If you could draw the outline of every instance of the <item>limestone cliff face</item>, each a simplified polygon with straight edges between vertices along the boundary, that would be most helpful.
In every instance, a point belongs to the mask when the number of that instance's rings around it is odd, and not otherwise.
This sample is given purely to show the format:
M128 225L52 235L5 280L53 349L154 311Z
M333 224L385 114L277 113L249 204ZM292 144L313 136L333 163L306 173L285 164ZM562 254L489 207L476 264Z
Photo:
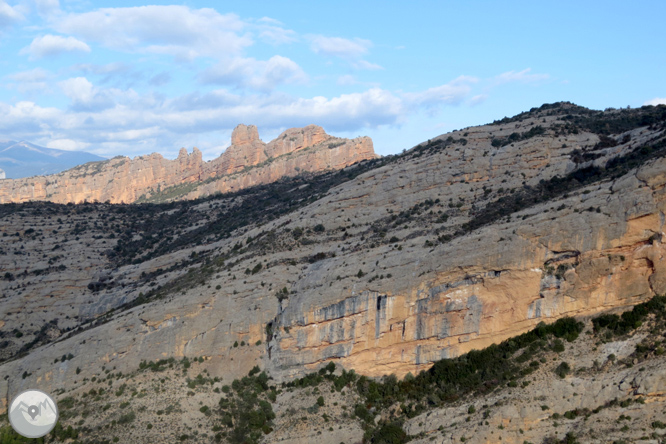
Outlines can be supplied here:
M100 373L103 365L123 372L136 369L140 361L205 355L208 372L228 379L244 375L258 364L278 380L286 380L332 361L369 376L414 373L432 366L433 361L495 343L562 316L590 315L607 310L627 308L656 294L666 293L666 245L662 242L666 215L666 157L657 157L628 172L527 207L445 241L437 241L471 220L471 208L492 204L505 196L582 167L597 165L638 145L664 143L664 130L639 126L614 137L623 142L593 153L595 157L583 164L574 161L575 151L597 148L600 136L582 130L562 135L560 126L570 121L544 114L525 121L466 129L438 138L458 140L428 155L418 151L366 172L327 191L323 198L259 226L251 223L226 236L112 269L124 283L95 294L85 290L92 275L107 266L93 250L114 247L111 238L86 240L91 246L70 247L75 236L67 236L68 260L79 259L79 268L68 262L67 280L58 281L58 274L40 275L29 283L0 281L0 289L9 296L0 306L9 333L49 307L62 306L61 319L90 319L150 291L189 274L183 263L194 256L225 257L225 267L212 273L204 285L187 285L161 299L111 314L107 322L40 348L23 357L0 364L2 375L31 375L0 380L0 396L31 386L52 390ZM340 166L355 153L370 155L372 143L364 137L338 145L339 140L330 138L281 156L265 158L262 175L250 175L258 166L198 186L189 196L249 185L311 164ZM24 246L31 256L0 255L0 267L17 275L52 250L35 239ZM40 216L25 213L4 221L10 234L38 226ZM496 147L491 140L530 130L537 124L546 127L544 134ZM234 209L240 199L225 198L198 206L193 213L212 213L216 206ZM234 140L262 148L252 127L244 127ZM21 238L0 236L0 247L9 252L19 251ZM69 352L75 358L50 365ZM289 290L286 299L275 297L281 288ZM155 282L141 276L158 272Z
M233 130L231 146L219 157L209 162L204 162L200 151L195 147L190 155L183 147L176 160L169 160L156 153L131 159L124 157L118 157L106 161L89 163L58 174L13 180L1 180L0 185L0 203L36 201L49 201L59 203L101 202L130 203L141 199L178 199L187 194L188 198L200 197L216 192L234 191L250 186L274 181L284 176L292 176L304 172L314 172L342 168L362 160L376 158L370 138L361 138L352 140L335 138L326 134L322 128L314 125L285 131L279 138L267 144L260 140L256 126L240 125ZM332 140L328 145L323 143Z
M373 377L393 373L399 376L429 368L433 361L456 356L473 349L479 349L529 330L542 321L550 322L562 316L590 315L616 307L624 307L666 292L666 246L662 242L666 205L666 160L661 159L614 183L598 187L582 202L578 196L556 202L568 209L553 217L546 212L554 203L539 206L518 215L527 219L486 228L472 236L461 238L399 263L395 253L363 255L368 264L387 264L379 272L402 276L401 280L382 285L353 285L344 298L329 298L327 289L317 283L330 281L328 269L344 269L343 260L332 259L325 267L310 267L308 278L301 281L296 296L280 307L274 325L275 335L271 342L272 356L266 362L276 374L289 375L301 374L302 367L315 368L329 359ZM590 207L604 209L599 212L584 211Z

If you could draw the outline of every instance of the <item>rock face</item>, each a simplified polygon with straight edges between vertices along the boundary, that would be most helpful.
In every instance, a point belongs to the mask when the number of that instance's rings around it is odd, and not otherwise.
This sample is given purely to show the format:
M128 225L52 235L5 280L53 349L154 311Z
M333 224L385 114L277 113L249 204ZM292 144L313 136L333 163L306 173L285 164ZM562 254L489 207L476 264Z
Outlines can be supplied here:
M326 134L322 128L314 125L285 131L275 140L266 144L260 140L256 126L239 125L233 130L231 146L219 157L209 162L204 162L200 151L195 147L190 155L185 149L181 149L178 158L172 161L156 153L131 159L124 157L117 157L107 161L87 163L59 174L4 181L0 183L0 203L36 201L49 201L58 203L107 202L114 203L157 200L161 201L182 198L198 198L217 192L235 191L253 185L269 183L285 176L292 176L307 172L315 173L333 169L339 169L360 161L376 158L371 139L365 137L352 140L335 138Z
M229 236L214 237L217 221L242 213L242 198L225 197L193 207L158 207L137 219L118 220L142 209L133 206L115 214L114 233L131 233L122 243L108 236L108 207L72 206L69 226L58 228L57 215L48 220L45 210L13 213L3 218L2 250L19 253L0 255L0 267L17 277L0 283L5 299L2 304L3 331L17 349L33 337L10 338L12 332L28 324L48 307L56 307L77 333L0 364L1 374L15 375L0 381L0 396L5 398L29 386L53 391L100 373L102 366L124 372L136 369L142 360L204 356L208 372L228 379L244 375L257 364L278 380L287 380L332 362L369 376L414 374L431 366L434 361L490 345L562 316L585 316L609 310L621 310L666 291L666 247L663 242L666 207L666 159L662 154L631 161L632 167L587 183L585 178L602 166L614 167L627 152L663 153L665 129L652 123L634 125L613 134L614 145L582 126L564 131L577 118L584 119L586 111L565 108L551 115L548 109L517 120L458 131L439 137L389 161L380 160L356 177L352 168L341 173L355 177L321 193L317 200L289 199L291 189L277 196L296 209L272 220L245 221ZM235 136L239 143L278 153L286 143L291 153L272 158L264 176L249 176L253 169L200 185L187 196L212 193L216 186L238 187L271 179L271 173L294 171L298 165L329 161L332 169L350 159L344 152L371 153L369 139L357 139L338 146L339 139L328 138L311 147L297 148L317 139L317 131L287 132L283 142L261 146L252 127L242 127ZM57 251L35 233L25 239L12 233L27 233L29 226L45 230L43 235L67 249L67 271L59 283L57 274L34 276ZM147 247L121 264L104 262L95 249L118 247L119 255L140 239L150 239ZM570 178L557 183L565 192L537 199L510 200L539 188L556 177ZM152 228L162 217L190 213L202 215L197 223ZM90 291L88 283L102 281L102 269L111 269L121 284ZM476 229L469 226L486 208L510 208ZM166 294L120 310L122 302L137 300L157 287ZM167 254L158 254L160 243L170 238L180 244ZM199 229L212 237L187 243L187 236ZM77 240L84 220L90 229L85 240ZM180 163L199 162L201 157L180 155ZM94 326L87 322L106 313L105 322ZM71 352L72 359L49 364Z

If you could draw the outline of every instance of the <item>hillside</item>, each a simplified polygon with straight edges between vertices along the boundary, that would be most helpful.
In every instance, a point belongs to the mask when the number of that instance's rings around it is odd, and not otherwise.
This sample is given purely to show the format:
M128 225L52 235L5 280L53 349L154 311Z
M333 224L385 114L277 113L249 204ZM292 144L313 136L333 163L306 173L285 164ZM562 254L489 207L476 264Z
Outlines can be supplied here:
M0 182L0 203L39 201L63 203L104 202L116 203L157 202L204 197L212 194L229 192L276 181L281 178L340 169L360 161L375 158L372 140L364 136L353 140L331 137L322 128L314 125L286 130L277 138L267 144L261 141L256 126L237 125L232 134L231 145L217 158L208 162L202 161L202 153L195 147L190 155L184 147L176 160L169 160L156 153L131 159L121 156L98 162L89 162L58 174Z
M577 316L590 332L589 318L610 310L622 311L666 292L663 234L666 175L666 106L601 112L558 102L488 125L460 130L422 143L401 155L369 160L320 175L306 174L203 199L156 204L115 205L109 204L60 205L44 202L1 205L0 265L3 269L0 341L2 403L25 387L36 386L64 397L88 394L100 377L116 391L132 377L140 379L149 393L157 383L140 365L167 359L164 380L177 381L156 391L162 398L146 398L172 412L188 398L213 410L210 417L200 410L202 429L187 414L180 425L168 421L146 433L145 443L158 436L183 436L194 442L211 442L223 414L216 406L221 395L177 390L185 361L194 366L184 377L203 376L193 385L220 389L257 367L274 379L269 385L285 384L330 364L369 377L417 375L472 350L479 350L568 316ZM287 409L299 407L285 388L275 401L258 396L279 412L265 441L311 442L311 428L287 422L300 417ZM450 415L462 415L467 403L431 422L415 403L403 416L402 430L427 442L442 424L456 439L472 437L466 425L451 426ZM535 442L561 429L536 427L528 438L515 430L516 421L544 421L525 400L525 411L498 410L512 423L487 421L496 430L512 430L513 435L503 434L503 442ZM626 358L636 343L623 336L617 352L585 340L563 352L570 365L590 367L588 357L605 362L604 353ZM362 410L339 433L317 429L336 442L358 442L370 421ZM95 418L106 428L88 431L83 442L114 436L109 422L126 413L109 401L108 413ZM541 361L536 396L541 397L555 383L551 367ZM657 337L651 336L648 374L663 365ZM352 410L366 393L347 391L348 398L329 399ZM663 402L663 380L645 392L646 401ZM621 377L639 378L635 367L620 367L602 385ZM134 414L142 421L159 408L137 405ZM590 403L611 401L605 393L573 407L597 409ZM488 394L478 400L477 412L501 399ZM549 398L549 407L564 415L571 407ZM651 411L633 404L642 422L650 420ZM559 352L544 348L542 357L549 363ZM595 376L590 372L589 390L595 393ZM343 411L326 410L329 420Z

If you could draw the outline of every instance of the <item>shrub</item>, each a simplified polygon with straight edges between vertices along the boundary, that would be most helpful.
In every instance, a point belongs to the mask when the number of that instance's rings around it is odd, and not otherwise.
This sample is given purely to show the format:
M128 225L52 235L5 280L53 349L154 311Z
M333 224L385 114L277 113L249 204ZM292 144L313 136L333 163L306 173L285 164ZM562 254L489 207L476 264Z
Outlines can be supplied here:
M136 417L135 413L131 411L123 415L121 415L117 421L118 424L127 424L134 421Z
M553 344L553 351L560 353L564 351L565 349L563 342L559 339L556 339Z
M570 373L571 369L568 363L564 361L562 361L555 370L555 373L563 379L564 378Z

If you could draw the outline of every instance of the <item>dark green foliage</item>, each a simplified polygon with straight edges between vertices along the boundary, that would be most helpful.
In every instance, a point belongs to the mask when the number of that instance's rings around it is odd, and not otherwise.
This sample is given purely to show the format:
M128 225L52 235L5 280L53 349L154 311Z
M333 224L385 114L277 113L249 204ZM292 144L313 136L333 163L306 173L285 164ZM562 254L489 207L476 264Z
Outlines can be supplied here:
M453 401L468 393L483 394L498 386L511 384L517 386L517 379L532 372L537 367L527 363L535 353L548 343L544 340L551 336L575 339L583 329L583 324L571 318L563 318L552 324L548 325L541 323L533 330L496 345L492 345L482 350L475 350L456 358L437 361L428 371L421 372L416 376L399 381L393 376L384 377L380 382L361 376L356 383L357 392L365 399L365 406L387 407L396 402L402 403L402 411L408 417L414 417L425 409L427 405L437 406L449 401ZM520 350L524 350L518 357L514 357ZM337 389L338 382L334 382Z
M287 288L285 286L283 289L278 291L275 295L278 300L280 302L288 298L289 292Z
M313 230L320 233L325 231L325 228L323 224L318 224L314 226Z
M545 133L545 129L540 125L536 125L529 130L520 134L515 132L509 136L505 138L493 138L490 144L494 147L500 147L516 142L534 137Z
M272 421L275 417L271 404L276 399L274 390L269 392L268 381L269 379L265 372L258 373L258 367L254 367L248 375L239 380L234 380L232 384L233 392L223 386L223 391L229 395L220 399L219 405L222 416L222 424L231 429L227 435L229 442L236 444L254 444L258 442L263 434L269 434L272 430Z
M564 351L565 349L563 342L559 339L556 339L553 344L553 351L560 353Z
M555 372L559 377L563 379L564 378L570 373L571 369L571 368L567 362L563 361L556 367Z
M127 413L120 416L117 421L118 424L127 424L133 422L136 418L136 416L134 412L131 411Z
M355 406L354 413L356 417L369 424L374 422L374 418L373 416L363 404L359 404Z
M45 441L43 437L35 439L27 438L20 435L11 428L12 427L8 425L0 428L0 444L44 444Z
M172 357L168 359L162 359L156 362L150 361L149 362L143 361L140 362L139 366L139 370L148 369L154 372L159 372L163 371L167 368L173 366L175 363L175 359Z
M598 333L605 331L609 332L614 335L624 335L639 327L646 318L648 314L655 314L658 319L663 319L666 315L666 296L655 296L650 301L634 306L632 310L624 312L621 316L614 314L605 314L593 319L594 331Z
M380 426L373 431L372 432L368 442L375 444L401 444L409 442L409 436L404 431L400 422L391 422Z

